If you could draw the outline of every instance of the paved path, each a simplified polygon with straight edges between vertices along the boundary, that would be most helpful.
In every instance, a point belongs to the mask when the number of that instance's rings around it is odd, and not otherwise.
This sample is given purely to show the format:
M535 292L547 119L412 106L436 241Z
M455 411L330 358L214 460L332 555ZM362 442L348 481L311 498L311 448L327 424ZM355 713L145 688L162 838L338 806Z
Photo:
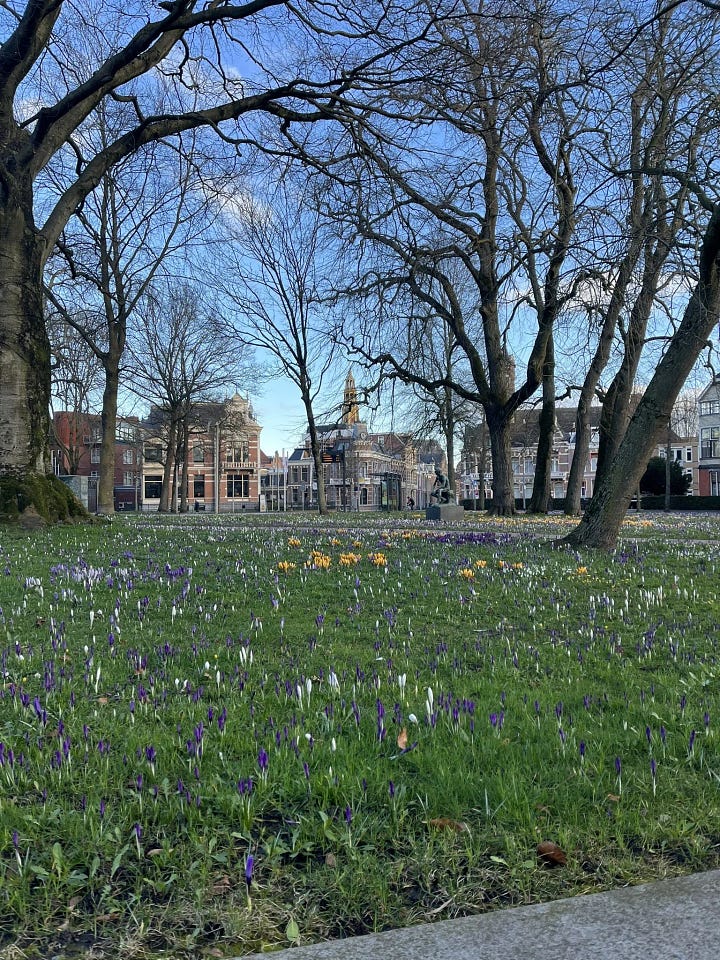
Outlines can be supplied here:
M262 954L243 960L259 960L271 956L277 960L720 960L720 869L702 874L537 905L508 909L461 919Z

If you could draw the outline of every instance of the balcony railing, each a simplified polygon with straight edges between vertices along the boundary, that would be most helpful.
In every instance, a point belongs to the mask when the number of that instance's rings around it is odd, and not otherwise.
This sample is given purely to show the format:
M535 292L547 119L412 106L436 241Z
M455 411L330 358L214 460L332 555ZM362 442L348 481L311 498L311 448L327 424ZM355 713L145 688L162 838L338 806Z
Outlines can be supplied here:
M252 460L243 460L225 459L223 462L223 467L227 470L237 470L254 471L257 467L257 462Z

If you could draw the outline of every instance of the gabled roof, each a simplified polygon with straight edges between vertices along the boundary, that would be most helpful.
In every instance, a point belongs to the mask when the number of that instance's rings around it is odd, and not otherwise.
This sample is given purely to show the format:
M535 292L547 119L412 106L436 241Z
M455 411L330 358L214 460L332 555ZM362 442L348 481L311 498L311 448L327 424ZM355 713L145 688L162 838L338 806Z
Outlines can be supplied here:
M698 403L710 399L717 399L720 395L720 375L718 375L703 389L698 398Z

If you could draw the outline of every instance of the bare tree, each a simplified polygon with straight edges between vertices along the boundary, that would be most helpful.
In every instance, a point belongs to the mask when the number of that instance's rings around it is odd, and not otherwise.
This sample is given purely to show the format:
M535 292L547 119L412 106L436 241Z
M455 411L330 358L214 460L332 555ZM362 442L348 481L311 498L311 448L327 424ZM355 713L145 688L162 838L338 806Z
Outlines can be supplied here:
M709 125L696 122L707 92L703 93L708 52L695 35L700 26L668 7L616 58L616 77L610 92L607 122L617 134L600 146L603 167L613 174L609 182L615 199L608 203L610 218L596 246L596 262L584 290L589 315L595 318L597 333L596 347L579 393L575 451L568 484L565 513L579 514L582 479L590 450L590 406L598 395L603 400L596 486L613 460L632 414L631 401L650 321L663 304L665 285L675 290L679 276L691 276L692 266L678 258L699 228L692 220L692 203L686 184L697 175L700 144L707 140ZM620 358L605 390L600 382L619 340ZM682 178L664 177L659 172L664 168L683 169ZM626 36L607 37L610 48L626 44ZM688 98L697 105L688 110Z
M413 101L405 91L373 114L359 109L346 117L350 144L339 162L338 187L328 198L328 214L344 226L349 245L361 234L359 277L352 281L353 296L365 296L351 334L353 348L387 372L429 391L449 390L484 409L492 448L494 497L493 509L502 514L515 511L510 449L512 413L541 385L553 325L562 306L563 271L576 225L572 156L582 118L579 106L564 101L563 90L573 83L571 58L548 54L566 43L560 18L545 10L528 12L517 6L506 13L489 4L479 12L462 6L465 15L440 30L432 56L437 82L415 90ZM412 352L414 316L393 314L394 292L402 286L446 323L466 359L472 383L460 383L446 374L423 375ZM464 311L453 279L460 268L474 287L478 305L471 315ZM529 361L516 385L513 352L513 321L522 328ZM436 152L435 142L450 144L451 150ZM373 296L378 306L374 312L366 306Z
M132 373L132 389L146 400L154 404L160 416L157 426L165 428L165 450L163 480L159 509L164 512L175 508L174 491L177 485L177 464L187 465L189 429L194 405L203 401L216 400L224 388L237 381L239 374L237 348L231 346L226 335L226 328L212 306L204 301L197 288L186 283L172 287L156 285L146 293L141 305L138 329L131 339L130 352L133 360Z
M258 0L245 4L172 0L157 7L101 5L86 0L7 0L0 10L3 39L0 50L0 229L3 259L0 284L0 476L45 472L47 462L50 356L43 306L42 270L70 218L115 165L160 139L179 147L184 133L205 126L215 129L227 143L245 150L250 143L269 150L283 149L282 128L331 116L333 99L380 66L384 49L395 55L408 37L406 17L387 17L384 3L371 0L358 11L355 4L307 2L298 7L284 0ZM100 106L114 100L129 104L126 124L109 143L99 149L83 135ZM161 109L147 93L149 74L165 76L168 96ZM287 66L278 59L284 33L293 39L284 49L302 52L301 66ZM61 190L52 194L42 174L55 163L63 172ZM276 119L277 129L251 129L251 118ZM246 71L242 77L233 65L239 55ZM328 37L327 50L321 52L322 37Z
M239 310L235 320L237 334L245 345L261 352L267 360L266 377L285 376L298 388L305 416L318 490L318 509L321 514L327 513L321 440L318 430L316 406L333 364L335 353L323 282L331 263L327 234L323 231L322 222L309 200L308 187L281 175L272 191L259 196L229 225L233 238L224 253L224 271L233 281L222 284Z
M671 416L674 402L720 315L720 204L713 209L699 252L699 278L678 328L668 343L667 348L634 413L613 461L599 485L579 525L564 541L576 547L580 546L614 548L628 504L636 489L651 453Z
M63 231L49 265L54 279L46 294L54 306L85 341L104 370L97 511L101 514L114 513L115 441L122 362L129 325L140 301L158 273L172 272L175 259L175 269L183 269L188 252L208 225L209 207L203 194L190 188L197 182L194 162L181 152L169 151L153 143L143 154L130 156L103 175L97 188L89 195ZM120 105L109 118L103 103L95 113L95 127L85 135L97 141L97 150L103 150L118 134L127 105ZM86 304L96 302L96 310L89 323L87 310L78 315L71 306L80 296ZM195 151L187 143L190 158Z

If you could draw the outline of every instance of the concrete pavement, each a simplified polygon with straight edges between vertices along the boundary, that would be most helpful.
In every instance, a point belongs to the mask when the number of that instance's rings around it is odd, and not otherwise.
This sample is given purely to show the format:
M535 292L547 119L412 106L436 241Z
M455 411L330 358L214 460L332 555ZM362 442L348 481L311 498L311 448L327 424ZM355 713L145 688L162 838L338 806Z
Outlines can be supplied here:
M720 960L720 869L705 873L525 907L512 908L460 919L279 951L271 954L277 960ZM270 954L255 954L250 960L257 960Z

